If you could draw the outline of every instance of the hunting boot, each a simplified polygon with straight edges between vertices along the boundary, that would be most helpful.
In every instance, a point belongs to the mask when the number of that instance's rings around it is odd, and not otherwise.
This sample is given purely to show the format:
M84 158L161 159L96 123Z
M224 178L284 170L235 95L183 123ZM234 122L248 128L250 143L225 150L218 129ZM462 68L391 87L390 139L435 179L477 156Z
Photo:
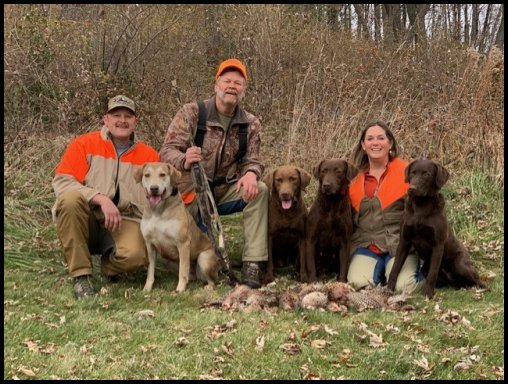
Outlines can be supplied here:
M83 275L74 278L74 292L78 300L87 298L92 297L96 294L91 280L91 275Z
M241 282L251 288L256 289L261 287L261 283L263 278L263 274L260 262L248 262L243 262L241 278Z

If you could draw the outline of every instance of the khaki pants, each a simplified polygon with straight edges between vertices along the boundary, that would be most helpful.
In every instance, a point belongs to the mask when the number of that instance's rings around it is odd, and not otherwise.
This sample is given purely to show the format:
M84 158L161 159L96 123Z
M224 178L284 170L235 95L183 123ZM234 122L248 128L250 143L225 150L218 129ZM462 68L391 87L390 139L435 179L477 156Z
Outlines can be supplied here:
M370 252L362 248L358 248L354 253L349 267L347 280L350 285L357 290L367 286L372 286L376 285L379 278L378 272L384 273L384 281L388 280L395 258L387 254L385 260L381 257L375 256ZM413 253L409 254L398 276L395 289L396 292L404 292L409 293L420 292L423 288L425 280L419 271L419 260L417 255Z
M65 259L67 263L70 275L74 277L92 274L92 265L91 254L102 254L101 269L104 274L110 276L132 271L148 264L145 245L140 229L139 223L123 218L120 229L112 233L102 227L97 220L90 208L89 204L79 191L70 191L61 195L57 200L56 210L57 218L57 233L63 247Z
M231 185L224 196L220 201L216 201L217 208L219 215L226 215L242 211L243 215L244 247L242 258L243 261L267 261L268 257L267 240L268 210L268 196L269 192L267 187L263 182L259 181L258 186L259 191L256 199L248 203L244 202L241 196L242 188L238 194L236 191L236 183ZM195 218L198 218L198 209L197 198L186 207Z

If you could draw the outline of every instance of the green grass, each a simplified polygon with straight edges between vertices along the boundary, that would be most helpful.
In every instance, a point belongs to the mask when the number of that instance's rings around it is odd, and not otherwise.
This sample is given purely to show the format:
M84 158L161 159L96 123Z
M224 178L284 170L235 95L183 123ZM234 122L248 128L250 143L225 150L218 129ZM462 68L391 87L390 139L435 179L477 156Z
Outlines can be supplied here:
M178 279L167 270L163 261L158 259L154 289L148 294L141 291L146 277L145 271L139 271L116 284L107 284L99 278L98 258L94 259L94 280L99 293L93 300L76 301L63 262L63 258L49 212L53 197L18 200L12 194L4 198L4 379L199 379L214 378L237 379L299 379L310 378L333 379L504 379L504 285L503 194L475 175L447 186L449 216L460 238L465 239L481 274L495 274L487 291L439 289L434 300L429 301L418 295L409 301L417 309L411 312L349 311L347 315L309 310L261 312L226 312L212 308L201 308L202 302L225 295L231 289L222 282L213 293L205 290L199 282L191 282L186 292L179 295L173 293ZM239 214L224 218L227 246L238 276L243 242ZM288 355L282 347L291 343L297 346L298 353ZM372 334L382 337L382 345L372 346L369 339ZM324 349L313 347L312 340L325 340ZM256 339L264 337L264 347L257 349ZM470 362L468 369L459 369L461 362ZM487 225L479 229L479 220L487 220ZM312 325L319 325L318 330L310 331Z

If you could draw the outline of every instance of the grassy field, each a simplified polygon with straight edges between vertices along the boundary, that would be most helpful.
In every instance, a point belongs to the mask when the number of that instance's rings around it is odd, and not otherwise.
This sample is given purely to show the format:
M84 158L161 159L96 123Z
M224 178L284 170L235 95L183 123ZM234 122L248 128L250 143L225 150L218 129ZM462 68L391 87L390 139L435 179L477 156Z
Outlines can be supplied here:
M489 281L487 291L439 289L434 300L429 301L418 295L409 300L416 310L407 312L349 311L346 316L316 310L240 312L201 307L205 301L224 296L231 289L223 283L213 292L205 291L200 283L192 282L185 294L174 294L177 281L162 261L158 261L154 289L149 295L142 291L146 275L141 271L115 284L108 284L100 279L98 259L94 260L94 280L99 293L93 300L75 301L49 212L54 197L27 197L8 186L4 198L4 330L4 379L312 379L504 379L504 287L503 192L491 186L482 175L477 173L447 186L448 210L459 236L466 243L483 278ZM239 265L242 243L239 214L224 218L228 250L235 264ZM286 284L291 276L283 276L277 284Z

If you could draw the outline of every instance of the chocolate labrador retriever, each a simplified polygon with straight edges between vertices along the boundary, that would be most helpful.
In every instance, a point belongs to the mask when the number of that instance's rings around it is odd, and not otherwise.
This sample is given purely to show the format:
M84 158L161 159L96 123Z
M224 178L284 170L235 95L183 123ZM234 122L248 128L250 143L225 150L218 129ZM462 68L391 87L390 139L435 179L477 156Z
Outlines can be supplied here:
M307 279L305 256L305 224L307 213L307 208L301 194L310 182L311 176L308 172L298 167L290 165L284 165L277 168L266 176L263 181L270 189L268 224L268 260L265 278L265 284L274 280L274 266L279 267L294 265L300 269L300 277L302 281Z
M437 283L449 284L457 287L484 286L473 266L468 252L455 236L452 229L447 220L445 212L445 199L439 191L449 178L449 173L444 167L430 160L417 160L410 163L405 171L405 181L410 183L402 221L401 236L397 250L393 267L388 280L388 288L394 289L399 272L407 257L412 245L424 263L421 271L426 277L425 293L428 298L432 298Z
M313 174L319 181L319 186L316 198L310 210L307 221L307 253L306 257L307 265L307 270L309 281L315 281L318 275L332 273L338 274L338 281L346 282L350 256L350 241L353 230L353 224L350 199L348 193L350 181L355 177L358 171L353 165L344 160L333 158L321 161L313 170Z

